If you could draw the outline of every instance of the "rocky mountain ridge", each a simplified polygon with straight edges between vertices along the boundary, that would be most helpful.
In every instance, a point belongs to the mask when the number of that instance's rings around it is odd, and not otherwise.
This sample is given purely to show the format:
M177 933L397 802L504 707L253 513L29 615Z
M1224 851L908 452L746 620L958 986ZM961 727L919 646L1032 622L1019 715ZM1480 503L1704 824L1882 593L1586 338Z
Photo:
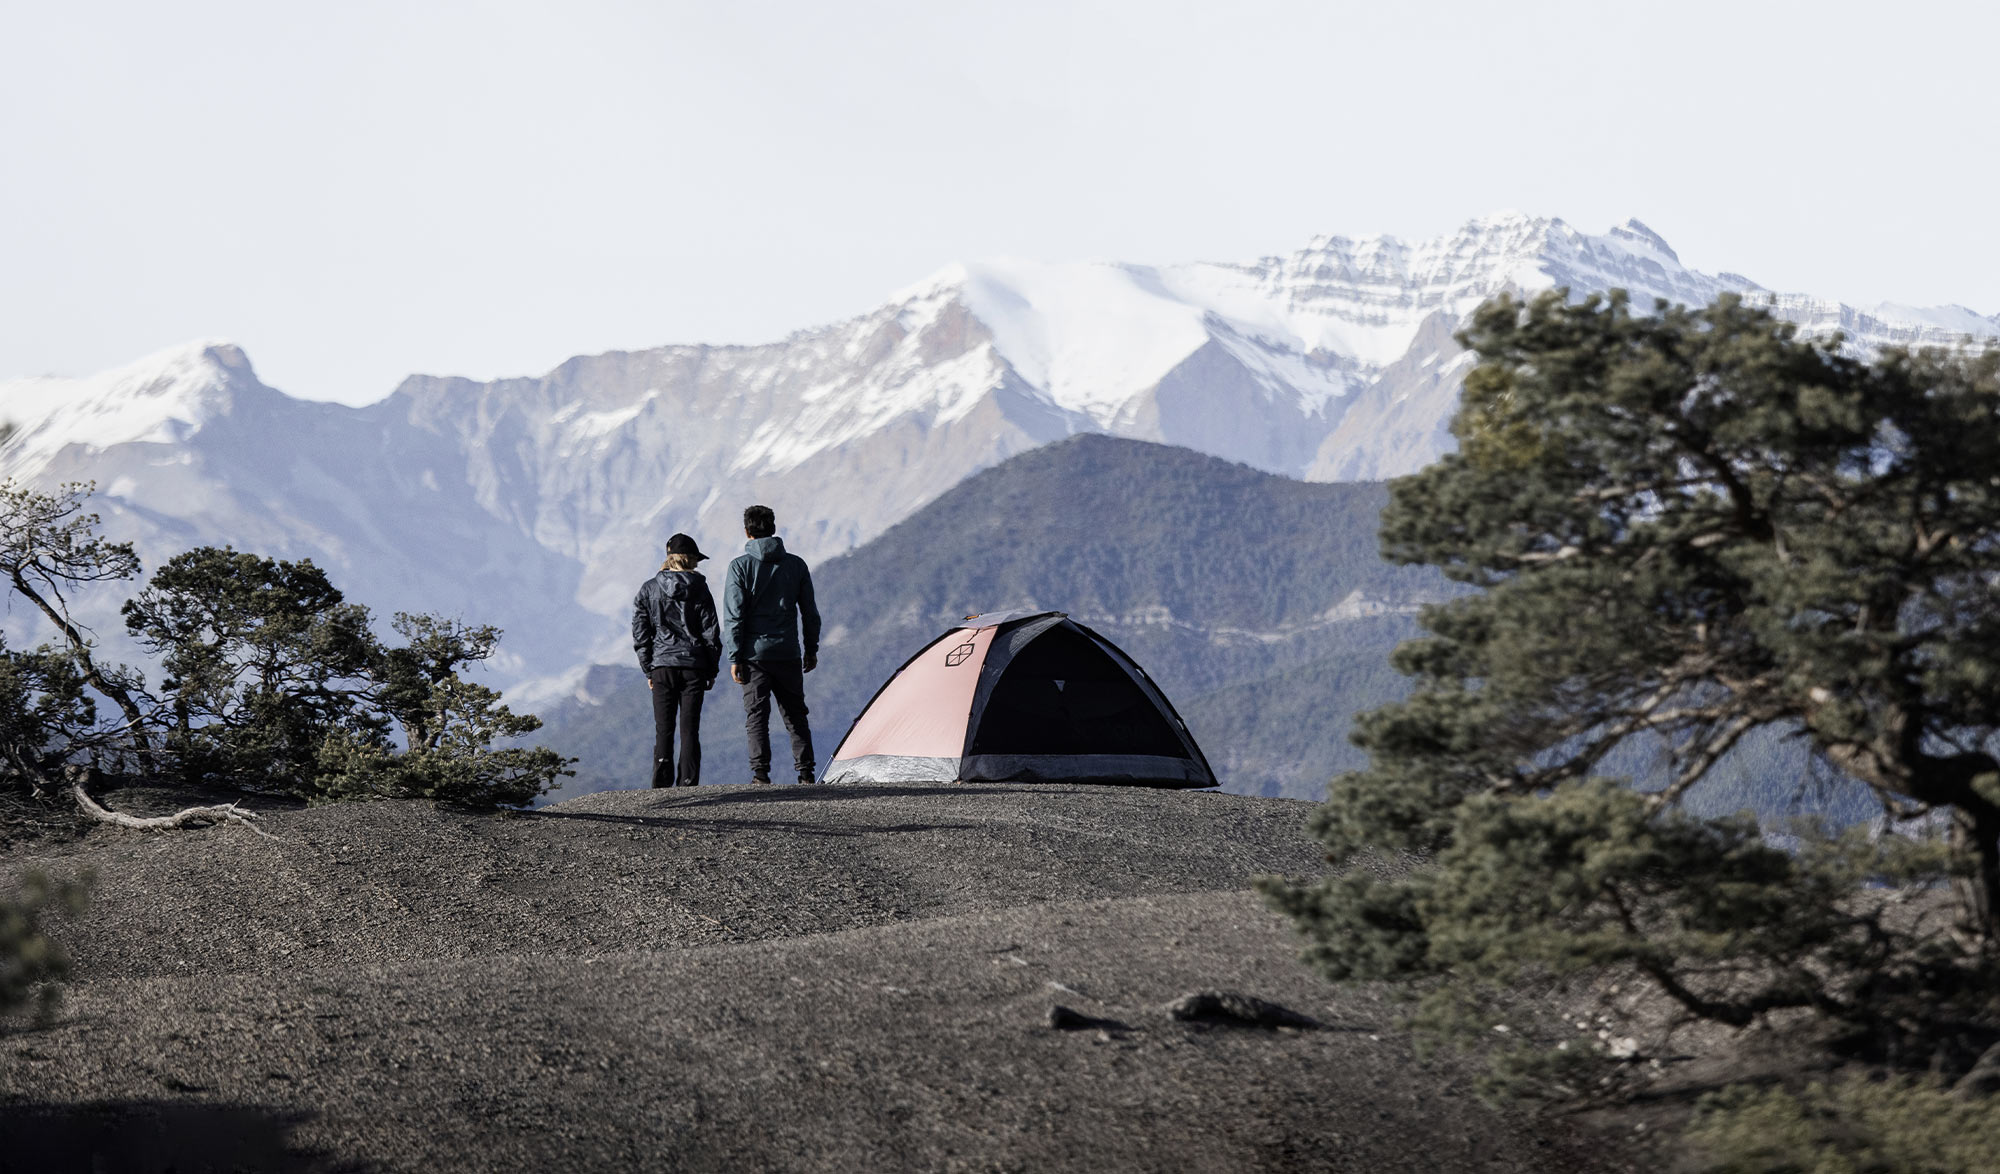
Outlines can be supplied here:
M0 474L39 484L94 479L109 532L135 541L150 564L196 543L222 543L322 563L351 596L376 608L457 612L507 627L500 682L543 695L572 689L590 664L624 660L623 614L666 533L685 529L719 555L733 553L740 507L754 500L774 505L792 548L817 559L869 540L976 471L1064 436L1091 431L1181 445L1273 472L1326 482L1408 473L1443 452L1466 361L1451 336L1478 303L1503 290L1628 288L1636 298L1698 303L1736 289L1813 330L1843 329L1858 347L2000 336L2000 321L1961 308L1851 307L1686 269L1664 240L1636 220L1595 236L1556 220L1510 213L1481 218L1432 241L1320 236L1294 254L1243 264L986 263L951 266L862 316L755 347L672 346L573 358L544 376L490 381L414 375L385 399L362 409L296 401L260 383L240 348L195 342L89 380L29 379L0 384L0 417L21 426L0 455Z

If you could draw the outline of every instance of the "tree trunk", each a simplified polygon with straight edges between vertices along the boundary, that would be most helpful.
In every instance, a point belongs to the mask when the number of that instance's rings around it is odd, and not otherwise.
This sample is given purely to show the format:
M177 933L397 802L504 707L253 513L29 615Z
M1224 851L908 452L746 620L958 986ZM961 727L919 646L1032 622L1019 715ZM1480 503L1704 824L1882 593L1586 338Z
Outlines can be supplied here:
M114 702L125 716L142 769L150 772L152 768L151 747L144 730L145 716L125 689L107 678L96 666L82 635L66 615L31 587L17 570L10 577L14 588L36 605L63 634L87 682L100 693Z
M1916 723L1899 722L1901 738L1886 739L1864 750L1850 745L1832 747L1824 753L1835 767L1867 783L1887 800L1901 795L1950 813L1950 846L1973 862L1972 875L1951 882L1963 915L1959 931L1967 941L1987 950L2000 950L2000 808L1981 787L1982 779L2000 775L2000 761L1981 750L1937 757L1922 752Z
M1972 812L1961 808L1954 812L1951 832L1953 845L1973 859L1975 869L1972 875L1952 882L1955 893L1965 911L1967 931L1983 946L1989 949L2000 948L2000 816L1990 812Z

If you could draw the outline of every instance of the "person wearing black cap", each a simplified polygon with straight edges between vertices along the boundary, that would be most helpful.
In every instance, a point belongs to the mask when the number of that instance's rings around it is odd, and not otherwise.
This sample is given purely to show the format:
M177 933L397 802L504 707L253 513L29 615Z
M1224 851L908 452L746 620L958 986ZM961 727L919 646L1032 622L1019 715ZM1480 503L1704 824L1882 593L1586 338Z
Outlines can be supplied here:
M674 533L666 543L667 557L660 571L643 585L635 598L632 625L634 647L651 691L655 721L655 741L651 787L696 786L700 775L699 723L704 694L713 685L720 667L721 641L716 607L706 579L694 566L707 558L688 534ZM676 724L681 744L678 761L673 760Z

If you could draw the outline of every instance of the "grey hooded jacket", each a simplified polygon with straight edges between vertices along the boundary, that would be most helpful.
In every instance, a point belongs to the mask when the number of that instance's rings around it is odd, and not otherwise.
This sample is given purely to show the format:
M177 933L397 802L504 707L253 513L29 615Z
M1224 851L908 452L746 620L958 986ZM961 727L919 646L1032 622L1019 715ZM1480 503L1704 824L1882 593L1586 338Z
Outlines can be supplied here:
M799 628L803 629L803 656L816 656L821 626L809 571L803 559L786 552L781 539L775 536L746 542L746 553L729 563L724 592L724 629L731 663L762 661L796 661L802 659Z

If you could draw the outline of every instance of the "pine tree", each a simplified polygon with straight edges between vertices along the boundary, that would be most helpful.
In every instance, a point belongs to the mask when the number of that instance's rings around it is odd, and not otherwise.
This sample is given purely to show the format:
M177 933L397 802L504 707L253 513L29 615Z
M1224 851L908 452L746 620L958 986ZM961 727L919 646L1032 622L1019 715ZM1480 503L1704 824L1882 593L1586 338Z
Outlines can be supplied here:
M368 609L348 601L317 566L208 546L170 559L124 607L127 627L160 661L167 674L160 687L170 713L163 742L185 779L322 799L417 797L483 805L527 803L568 770L569 761L548 748L493 747L494 740L517 738L540 728L539 718L511 713L496 693L459 675L495 652L500 630L432 616L397 613L392 628L409 643L387 648L373 635Z
M128 629L166 670L159 688L171 711L163 741L187 780L312 795L320 745L337 732L365 737L382 729L382 721L363 706L369 668L379 653L365 608L348 602L312 561L288 562L223 548L203 547L175 556L158 569L141 592L122 607Z
M118 666L100 666L94 655L94 642L69 614L67 597L81 588L137 577L141 564L129 543L106 542L97 532L99 517L83 512L83 501L94 486L68 482L49 494L8 481L0 482L0 573L7 587L30 603L51 623L63 640L62 650L84 682L115 704L126 720L120 735L135 749L142 765L150 763L142 683L136 675ZM45 672L17 662L16 668L46 676ZM73 726L70 733L80 737L83 731Z
M2000 527L2000 353L1887 353L1865 361L1729 297L1705 308L1634 313L1621 293L1571 304L1560 290L1523 303L1503 297L1482 308L1459 341L1478 356L1453 427L1459 450L1393 486L1381 541L1391 561L1433 565L1478 591L1425 610L1427 635L1395 653L1415 692L1358 720L1355 738L1371 765L1336 779L1312 824L1336 870L1318 883L1265 885L1311 940L1309 955L1329 976L1415 982L1424 993L1418 1021L1436 1029L1491 1031L1494 1003L1526 976L1638 975L1690 1016L1743 1026L1792 1007L1844 1021L1901 1050L1960 1049L1964 1023L1995 1023L1991 965L2000 943ZM1682 808L1721 758L1759 730L1802 740L1823 768L1866 782L1880 800L1883 823L1784 850L1747 817L1704 822ZM1890 909L1917 885L1957 881L1952 931ZM1606 766L1642 743L1666 763L1663 784L1643 794ZM1424 866L1386 878L1356 864L1378 850L1416 852Z

